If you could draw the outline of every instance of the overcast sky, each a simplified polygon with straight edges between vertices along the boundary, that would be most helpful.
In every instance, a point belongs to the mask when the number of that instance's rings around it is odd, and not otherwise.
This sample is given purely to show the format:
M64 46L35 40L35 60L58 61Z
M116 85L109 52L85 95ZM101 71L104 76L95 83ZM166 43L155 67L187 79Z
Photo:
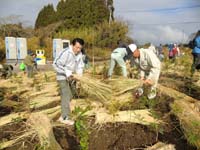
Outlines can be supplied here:
M180 43L178 42L186 41L190 34L195 32L200 29L200 0L141 0L114 0L115 12L115 17L128 22L130 29L130 36L140 43L144 43L149 42L156 44L163 43L175 42Z
M115 14L115 18L128 22L130 29L130 35L133 39L139 43L143 43L150 42L155 44L164 43L175 42L180 43L178 42L186 41L190 34L195 32L200 29L200 0L114 0ZM1 23L6 16L14 15L18 15L18 19L28 25L34 26L34 23L39 11L43 8L43 6L49 3L53 3L55 7L59 0L0 0L0 15Z

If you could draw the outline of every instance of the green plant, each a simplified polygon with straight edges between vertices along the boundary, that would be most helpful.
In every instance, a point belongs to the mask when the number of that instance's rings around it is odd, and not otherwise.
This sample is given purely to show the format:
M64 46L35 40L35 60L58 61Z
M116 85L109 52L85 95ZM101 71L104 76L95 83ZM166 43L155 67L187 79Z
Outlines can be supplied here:
M154 99L149 100L147 97L148 96L142 96L140 99L140 108L142 108L146 107L152 109L154 108L157 103L158 102Z
M41 145L40 143L36 144L34 150L47 150L48 144L46 141Z
M199 132L200 122L198 121L193 121L195 120L191 121L192 124L191 131L189 130L187 130L186 135L188 140L190 144L195 145L197 145L198 141L199 143L200 137Z
M23 121L24 120L20 117L15 117L17 118L12 118L12 122L18 123Z
M89 140L89 126L88 124L86 112L91 109L89 107L83 108L79 107L75 107L74 111L72 113L72 119L73 117L75 121L76 119L75 124L76 134L77 134L80 140L80 146L81 150L88 150Z
M172 109L175 114L178 114L183 112L183 109L182 111L181 106L180 108L177 104L173 103L172 105Z
M189 141L190 144L195 146L198 142L200 138L199 134L197 134L199 133L195 134L192 132L188 132L186 133L187 135L186 136L188 141Z
M158 134L161 133L159 134L164 134L164 130L162 126L160 124L156 123L151 123L150 125L150 129L151 129L156 132L156 141L158 141Z

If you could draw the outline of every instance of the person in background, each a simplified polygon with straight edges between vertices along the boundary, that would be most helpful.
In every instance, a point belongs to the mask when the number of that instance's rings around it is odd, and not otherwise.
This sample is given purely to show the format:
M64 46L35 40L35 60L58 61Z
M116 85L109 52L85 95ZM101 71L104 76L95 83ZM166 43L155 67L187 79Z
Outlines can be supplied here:
M26 56L24 60L24 64L26 65L27 76L28 78L32 78L33 76L33 69L34 67L36 54L32 52L30 52L30 54Z
M164 57L163 48L161 43L158 48L158 58L161 60L159 61L163 61Z
M80 76L82 76L84 67L81 50L83 48L84 42L83 40L79 38L75 38L72 42L72 44L70 47L66 48L60 52L60 53L55 59L53 63L53 66L55 70L57 75L56 76L58 84L60 89L61 99L61 115L59 119L60 122L68 125L72 125L75 123L74 122L70 117L70 101L72 98L74 93L75 93L73 84L76 79L76 74Z
M38 71L38 66L37 62L38 58L36 57L35 56L34 63L34 67L35 71Z
M191 67L191 75L192 77L195 72L195 70L199 70L200 68L200 30L199 30L196 35L192 42L192 47L190 47L194 49L192 51L193 59L193 63Z
M169 59L173 59L174 57L173 53L174 54L173 52L174 44L172 43L168 45L168 51L169 51L168 55Z
M81 50L83 62L84 62L84 68L87 69L89 68L89 59L84 48L81 49Z
M131 56L132 58L132 52L134 48L137 48L135 47L130 47L132 48L128 47L128 49L125 44L119 43L121 44L117 47L119 48L114 49L112 53L111 54L111 58L110 65L109 69L108 74L109 79L111 79L113 72L113 71L115 67L116 63L121 67L122 71L123 77L127 78L127 73L126 62Z
M158 56L158 51L155 46L151 43L149 47L147 48L151 50Z
M181 53L179 47L177 43L176 44L175 42L174 47L176 50L176 56L179 57L181 56Z
M173 45L172 54L172 59L174 63L178 55L177 45L175 44Z
M143 48L139 49L136 48L133 52L133 54L134 60L136 65L140 71L140 78L143 84L143 87L141 88L147 87L151 88L147 94L148 99L152 99L156 97L156 89L160 74L161 69L161 65L160 61L156 55L152 50L146 49ZM133 45L129 45L130 48Z

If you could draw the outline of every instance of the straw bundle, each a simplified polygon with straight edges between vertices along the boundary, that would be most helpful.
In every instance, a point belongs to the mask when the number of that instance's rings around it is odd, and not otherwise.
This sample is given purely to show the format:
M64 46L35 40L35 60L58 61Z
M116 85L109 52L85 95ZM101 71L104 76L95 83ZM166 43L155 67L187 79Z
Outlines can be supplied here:
M131 79L127 79L121 78L123 79L113 79L109 81L108 81L110 85L111 85L114 92L115 92L115 96L118 96L126 93L132 91L141 84L139 80Z
M75 77L80 83L81 88L89 97L94 98L94 99L99 101L104 105L108 104L107 103L111 98L112 90L110 85L103 83L96 79L94 79L90 77L85 76L79 77L81 76L75 76Z
M146 150L176 150L175 147L175 145L171 144L167 144L160 142L159 142L154 145L145 149Z
M18 145L22 145L26 142L23 141L27 141L27 140L36 138L39 140L41 148L43 149L54 150L62 150L62 149L55 139L51 123L49 116L46 115L41 112L37 112L35 113L31 113L29 117L28 116L28 120L26 123L27 129L22 132L21 133L21 134L14 137L13 137L7 141L1 141L0 144L0 149L14 149L12 148ZM20 149L22 149L21 146ZM22 142L23 144L21 144Z
M50 119L49 120L48 116L41 113L34 113L36 114L31 114L29 118L28 123L35 132L39 138L40 144L42 148L42 149L55 150L63 150L57 142L54 136L53 130Z

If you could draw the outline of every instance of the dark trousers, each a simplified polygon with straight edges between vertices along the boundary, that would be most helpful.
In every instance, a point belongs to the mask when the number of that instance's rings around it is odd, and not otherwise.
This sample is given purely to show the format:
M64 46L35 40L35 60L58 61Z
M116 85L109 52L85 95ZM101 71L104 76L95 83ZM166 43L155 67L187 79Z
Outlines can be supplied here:
M26 66L27 70L27 74L28 78L32 78L33 76L33 66Z
M192 53L193 57L193 63L191 67L191 73L193 74L194 73L196 69L200 69L200 54L196 53Z

